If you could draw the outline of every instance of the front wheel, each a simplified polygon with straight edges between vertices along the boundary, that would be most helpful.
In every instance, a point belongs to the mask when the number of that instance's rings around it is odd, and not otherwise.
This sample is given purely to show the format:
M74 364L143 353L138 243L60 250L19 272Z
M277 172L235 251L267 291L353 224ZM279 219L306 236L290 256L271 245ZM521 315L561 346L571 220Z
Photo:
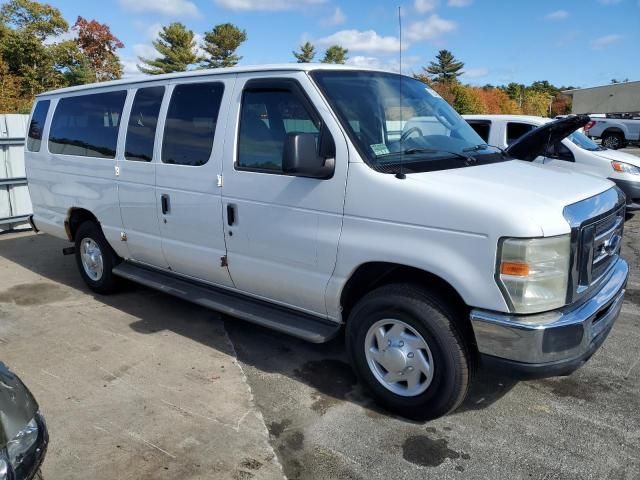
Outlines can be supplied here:
M113 292L117 286L117 281L115 276L113 275L112 270L117 264L119 260L117 256L105 238L99 226L95 223L91 221L86 221L80 225L75 236L75 251L76 261L81 275L84 281L90 289L98 293L105 294Z
M454 314L433 293L410 284L394 284L381 287L369 293L355 306L348 319L346 335L347 347L353 365L359 378L374 394L378 402L388 409L406 417L423 420L436 418L455 410L465 398L471 379L471 356L468 345L456 324Z
M624 145L624 138L621 134L617 133L606 133L602 138L602 144L607 148L615 150L622 148Z

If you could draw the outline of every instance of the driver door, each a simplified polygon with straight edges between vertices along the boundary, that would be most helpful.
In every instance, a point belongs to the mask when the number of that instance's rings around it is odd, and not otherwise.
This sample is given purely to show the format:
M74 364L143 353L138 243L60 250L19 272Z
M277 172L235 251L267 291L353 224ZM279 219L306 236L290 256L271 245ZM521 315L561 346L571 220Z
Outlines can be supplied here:
M229 271L236 287L245 293L322 316L326 316L325 291L336 261L339 236L341 231L348 158L346 140L314 86L303 72L290 73L275 72L258 78L253 74L238 75L232 99L223 157L223 201L224 229ZM292 133L318 133L323 123L329 131L336 145L335 168L333 176L327 179L306 178L285 174L282 169L282 155L285 138Z

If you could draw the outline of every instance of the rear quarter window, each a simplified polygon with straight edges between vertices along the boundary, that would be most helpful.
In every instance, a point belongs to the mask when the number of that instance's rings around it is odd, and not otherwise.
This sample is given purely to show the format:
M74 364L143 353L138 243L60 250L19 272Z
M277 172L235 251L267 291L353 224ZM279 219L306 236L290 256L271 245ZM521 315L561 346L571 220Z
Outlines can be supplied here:
M58 103L51 124L48 146L51 153L101 158L114 158L116 153L119 124L123 109L127 91L110 92L61 98Z
M50 100L41 100L43 101L38 101L34 109L30 123L27 138L26 147L28 151L36 152L40 152L42 138L44 131L44 127L50 104Z

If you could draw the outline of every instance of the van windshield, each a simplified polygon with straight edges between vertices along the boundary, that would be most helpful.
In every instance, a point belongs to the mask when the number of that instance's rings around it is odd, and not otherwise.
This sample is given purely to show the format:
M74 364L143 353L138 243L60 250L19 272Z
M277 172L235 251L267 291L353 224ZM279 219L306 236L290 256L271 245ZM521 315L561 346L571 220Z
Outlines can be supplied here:
M409 173L448 169L503 161L508 158L495 148L487 145L482 139L449 105L440 95L423 83L415 79L397 74L381 72L316 70L311 74L339 118L364 161L376 170L387 173Z

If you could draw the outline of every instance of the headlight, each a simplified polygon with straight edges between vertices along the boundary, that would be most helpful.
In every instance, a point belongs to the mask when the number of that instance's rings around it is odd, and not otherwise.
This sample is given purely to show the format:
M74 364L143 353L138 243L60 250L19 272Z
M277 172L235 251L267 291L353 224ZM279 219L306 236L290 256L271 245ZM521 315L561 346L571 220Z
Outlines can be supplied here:
M640 168L636 166L629 164L621 162L615 161L611 162L612 167L616 172L633 174L636 175L640 175Z
M38 436L38 427L35 418L28 423L26 427L22 430L12 439L8 443L6 447L9 461L15 470L22 462L24 456L34 444L37 440Z
M39 429L35 417L13 438L9 441L4 449L0 450L0 480L13 479L16 471L17 471L28 453L30 452L37 440L39 435Z
M565 305L568 285L570 249L570 235L562 235L553 237L524 239L516 238L509 238L502 240L499 253L500 254L496 276L507 301L515 313L536 313L554 309Z

